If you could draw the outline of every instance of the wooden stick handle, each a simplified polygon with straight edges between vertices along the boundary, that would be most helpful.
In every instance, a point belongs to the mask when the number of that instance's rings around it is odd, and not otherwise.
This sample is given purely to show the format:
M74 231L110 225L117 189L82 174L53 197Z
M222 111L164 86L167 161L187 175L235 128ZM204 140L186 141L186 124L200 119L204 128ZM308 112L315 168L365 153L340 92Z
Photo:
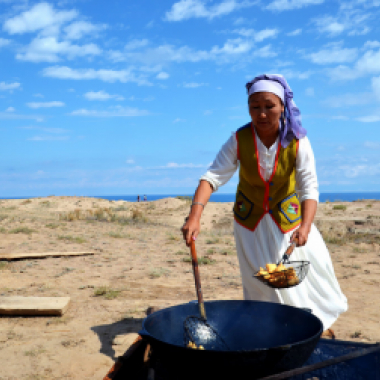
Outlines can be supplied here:
M295 237L293 241L291 243L287 249L285 253L286 253L286 255L290 256L292 252L293 252L295 247L297 246L298 242L299 241L297 237Z
M197 255L195 247L195 243L192 239L190 246L191 253L192 259L192 265L195 283L195 285L198 301L199 310L202 318L206 319L203 297L201 288L201 284L199 272Z

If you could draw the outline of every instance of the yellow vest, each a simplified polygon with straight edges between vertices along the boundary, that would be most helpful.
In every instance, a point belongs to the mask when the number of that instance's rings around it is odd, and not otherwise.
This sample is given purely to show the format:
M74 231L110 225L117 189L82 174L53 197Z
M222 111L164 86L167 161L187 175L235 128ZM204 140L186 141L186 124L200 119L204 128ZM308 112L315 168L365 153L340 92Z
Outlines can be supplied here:
M240 163L239 180L234 207L234 217L237 223L250 230L254 231L257 226L266 213L269 213L281 231L284 233L288 232L297 227L301 222L301 207L295 189L296 182L295 178L296 166L296 158L298 146L298 140L294 139L287 148L283 148L279 143L272 175L268 181L264 180L260 173L259 164L259 156L255 133L251 122L241 128L236 132L237 144L238 148L237 152Z

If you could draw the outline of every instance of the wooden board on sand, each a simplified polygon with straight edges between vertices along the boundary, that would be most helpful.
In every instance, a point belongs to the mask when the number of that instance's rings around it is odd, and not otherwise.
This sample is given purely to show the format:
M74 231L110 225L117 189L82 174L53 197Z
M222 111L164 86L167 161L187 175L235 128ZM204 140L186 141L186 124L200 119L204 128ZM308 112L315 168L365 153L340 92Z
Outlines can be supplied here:
M94 255L94 252L46 252L42 253L0 253L0 260L15 260L19 259L38 258L52 257L69 256L77 256L90 255Z
M0 315L53 315L60 316L64 314L68 308L70 300L70 297L33 297L11 296L0 297Z

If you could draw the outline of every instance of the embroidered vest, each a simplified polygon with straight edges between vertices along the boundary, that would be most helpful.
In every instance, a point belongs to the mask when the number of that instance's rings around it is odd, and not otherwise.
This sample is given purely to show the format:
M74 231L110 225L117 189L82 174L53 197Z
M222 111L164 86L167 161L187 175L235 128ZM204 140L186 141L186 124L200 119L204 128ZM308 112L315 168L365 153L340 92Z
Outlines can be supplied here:
M296 182L295 177L296 158L298 146L298 140L294 139L285 149L279 144L277 151L273 172L269 180L265 181L260 172L259 163L259 156L255 133L251 122L238 130L236 133L238 148L237 152L240 163L239 180L234 207L234 217L237 223L250 230L254 231L260 221L268 212L283 233L288 232L297 227L301 222L301 207L295 189Z

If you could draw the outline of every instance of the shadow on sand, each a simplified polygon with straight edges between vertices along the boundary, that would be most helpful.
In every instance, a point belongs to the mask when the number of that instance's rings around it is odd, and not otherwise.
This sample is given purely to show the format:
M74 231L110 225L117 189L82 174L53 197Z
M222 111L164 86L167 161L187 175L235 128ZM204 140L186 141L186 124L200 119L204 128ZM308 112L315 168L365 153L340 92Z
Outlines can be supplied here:
M138 333L142 326L143 318L127 318L111 324L107 324L95 326L91 327L91 330L95 332L98 336L99 340L101 344L100 352L110 357L111 359L116 360L115 351L112 344L115 337L119 335L130 333Z

